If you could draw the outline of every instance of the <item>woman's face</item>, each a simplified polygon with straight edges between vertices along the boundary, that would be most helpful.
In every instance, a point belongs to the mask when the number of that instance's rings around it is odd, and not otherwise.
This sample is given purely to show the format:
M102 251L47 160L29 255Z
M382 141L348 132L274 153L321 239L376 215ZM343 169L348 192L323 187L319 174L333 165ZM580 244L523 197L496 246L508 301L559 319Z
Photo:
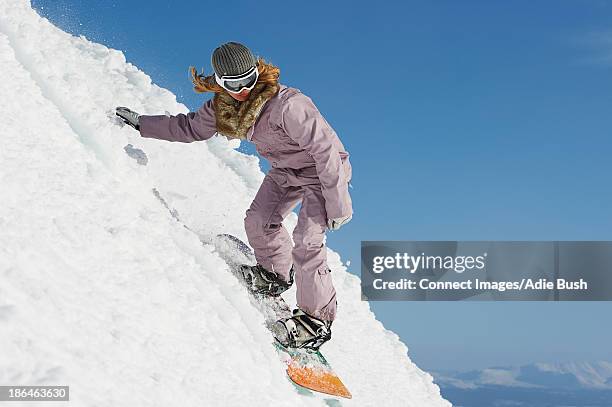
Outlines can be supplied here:
M240 101L244 101L248 99L250 92L250 90L244 89L239 93L234 93L228 92L234 99Z

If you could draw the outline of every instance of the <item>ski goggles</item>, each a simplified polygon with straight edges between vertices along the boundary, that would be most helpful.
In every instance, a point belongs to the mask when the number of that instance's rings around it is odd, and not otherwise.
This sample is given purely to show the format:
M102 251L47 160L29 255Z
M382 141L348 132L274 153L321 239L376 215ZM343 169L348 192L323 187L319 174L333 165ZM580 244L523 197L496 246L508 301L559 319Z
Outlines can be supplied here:
M245 73L240 75L231 76L227 76L219 77L215 72L215 79L218 85L219 85L229 92L234 93L240 93L244 89L251 90L255 85L257 81L259 73L257 67L255 66Z

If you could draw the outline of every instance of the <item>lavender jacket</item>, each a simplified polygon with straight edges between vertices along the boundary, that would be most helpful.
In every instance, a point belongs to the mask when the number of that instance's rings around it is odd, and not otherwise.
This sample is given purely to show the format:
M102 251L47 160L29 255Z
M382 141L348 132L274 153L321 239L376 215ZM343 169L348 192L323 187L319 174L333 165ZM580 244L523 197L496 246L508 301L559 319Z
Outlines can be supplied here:
M349 155L336 133L318 110L310 98L297 89L280 84L280 91L264 105L258 118L248 132L247 139L255 144L258 153L269 161L272 168L268 174L280 185L285 187L320 183L325 201L325 208L329 219L352 215L352 202L347 188L352 176L352 169L349 159ZM198 111L174 116L140 116L140 132L143 137L186 143L210 139L217 133L215 113L210 99Z

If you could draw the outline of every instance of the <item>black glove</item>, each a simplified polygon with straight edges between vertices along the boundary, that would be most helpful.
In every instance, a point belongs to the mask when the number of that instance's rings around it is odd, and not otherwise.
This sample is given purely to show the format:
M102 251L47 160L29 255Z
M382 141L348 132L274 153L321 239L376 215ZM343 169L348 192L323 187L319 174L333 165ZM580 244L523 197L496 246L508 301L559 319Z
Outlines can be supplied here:
M133 111L128 108L124 107L116 107L116 115L122 119L125 123L131 126L137 130L139 130L139 119L140 115L136 112Z

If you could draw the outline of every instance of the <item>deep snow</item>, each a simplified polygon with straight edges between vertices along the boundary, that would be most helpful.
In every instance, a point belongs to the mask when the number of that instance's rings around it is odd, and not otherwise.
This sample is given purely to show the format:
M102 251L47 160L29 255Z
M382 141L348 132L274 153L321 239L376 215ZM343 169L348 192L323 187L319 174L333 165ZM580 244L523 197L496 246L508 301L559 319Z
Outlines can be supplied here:
M21 384L71 385L71 402L53 405L91 406L320 405L323 400L298 394L286 378L260 314L255 310L212 246L200 243L219 233L232 233L244 239L243 216L263 177L256 158L236 151L239 144L217 136L208 142L184 144L142 139L133 129L116 125L107 115L116 105L126 105L146 115L188 111L170 92L151 83L151 79L125 60L123 53L63 32L36 14L27 0L0 0L0 108L3 122L0 131L0 385ZM333 338L323 351L353 393L353 400L341 402L346 405L447 406L431 376L417 368L407 356L407 348L394 333L386 330L360 298L359 279L347 272L336 252L328 251L340 305ZM160 195L191 230L176 221L156 195ZM285 224L292 230L296 220L292 215ZM293 290L285 296L290 303L295 299Z

